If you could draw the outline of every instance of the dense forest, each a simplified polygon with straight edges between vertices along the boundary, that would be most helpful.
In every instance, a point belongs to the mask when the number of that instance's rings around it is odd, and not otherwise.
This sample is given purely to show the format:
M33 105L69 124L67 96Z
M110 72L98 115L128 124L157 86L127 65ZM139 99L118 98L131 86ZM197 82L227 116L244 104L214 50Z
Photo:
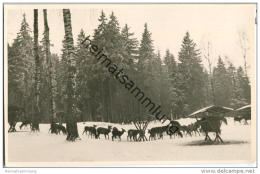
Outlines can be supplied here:
M78 34L76 42L73 40L70 14L69 10L63 10L65 33L61 55L50 53L51 42L49 31L47 10L43 10L44 18L44 26L38 26L38 9L34 14L34 20L33 33L24 14L20 29L12 44L8 44L8 104L22 107L25 111L24 117L36 119L35 125L40 122L49 123L56 120L58 115L63 112L69 115L75 115L76 121L101 121L119 123L131 121L135 119L146 119L147 110L124 88L109 73L103 65L97 63L96 59L81 43L89 34L82 29ZM236 67L225 57L218 56L217 66L212 66L211 62L207 65L202 64L203 59L210 60L210 55L202 55L197 45L192 38L192 31L185 34L178 55L173 55L169 50L165 50L165 56L161 56L160 50L154 50L152 34L149 30L149 24L145 23L141 41L137 40L127 24L120 28L117 18L113 12L108 16L102 10L99 20L99 24L92 37L93 42L101 48L111 60L124 69L124 71L157 105L161 105L162 111L174 120L185 116L198 109L212 104L230 107L235 109L250 103L251 98L250 83L245 66ZM43 39L38 42L38 27L44 27ZM72 50L76 54L69 54Z

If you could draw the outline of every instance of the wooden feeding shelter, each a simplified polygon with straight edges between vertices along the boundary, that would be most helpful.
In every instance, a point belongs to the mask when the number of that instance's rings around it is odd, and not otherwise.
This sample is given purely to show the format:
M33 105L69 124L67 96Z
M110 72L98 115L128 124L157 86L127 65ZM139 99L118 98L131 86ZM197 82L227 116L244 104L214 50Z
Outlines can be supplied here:
M137 140L140 141L148 141L147 137L145 136L145 132L147 128L150 121L153 120L154 116L153 115L145 114L144 116L140 117L136 117L133 122L133 123L137 130L141 131L140 132L139 136ZM143 119L140 119L141 118Z
M247 120L251 120L251 105L248 105L244 106L235 110L235 114L237 118L238 117L241 119L239 120L245 119L246 124L247 124Z
M198 110L192 113L188 116L186 117L193 118L201 118L208 117L213 115L219 117L223 117L227 116L225 114L231 111L233 111L233 109L228 107L220 106L211 105L211 106L206 107Z
M212 141L208 134L208 133L213 132L217 135L216 136L214 142L222 142L223 144L223 141L220 136L221 131L220 128L223 121L226 125L227 124L227 120L224 118L228 115L225 114L234 110L233 109L228 107L211 105L211 106L206 107L194 112L188 116L186 117L192 118L196 118L197 122L194 124L197 124L205 134L205 141ZM200 118L200 120L197 119Z

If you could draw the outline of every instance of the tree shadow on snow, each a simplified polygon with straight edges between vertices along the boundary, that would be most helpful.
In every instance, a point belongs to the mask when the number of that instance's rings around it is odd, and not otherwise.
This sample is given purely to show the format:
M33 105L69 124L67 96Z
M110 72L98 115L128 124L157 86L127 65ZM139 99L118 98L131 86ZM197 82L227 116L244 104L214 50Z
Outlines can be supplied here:
M241 144L248 144L248 142L246 141L242 141L232 140L224 141L224 143L217 142L211 141L211 142L209 141L200 140L196 141L193 141L183 145L188 146L198 146L213 145L226 145Z

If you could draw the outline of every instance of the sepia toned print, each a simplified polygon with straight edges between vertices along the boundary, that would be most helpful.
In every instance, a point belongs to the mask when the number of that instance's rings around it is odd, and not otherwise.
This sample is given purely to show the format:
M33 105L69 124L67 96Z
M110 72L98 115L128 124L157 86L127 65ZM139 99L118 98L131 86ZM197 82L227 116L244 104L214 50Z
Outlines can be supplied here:
M218 164L237 164L256 165L256 87L255 48L256 4L68 4L4 4L4 10L5 78L5 115L4 119L5 157L5 166L104 166L163 165L172 166L185 164L189 165Z

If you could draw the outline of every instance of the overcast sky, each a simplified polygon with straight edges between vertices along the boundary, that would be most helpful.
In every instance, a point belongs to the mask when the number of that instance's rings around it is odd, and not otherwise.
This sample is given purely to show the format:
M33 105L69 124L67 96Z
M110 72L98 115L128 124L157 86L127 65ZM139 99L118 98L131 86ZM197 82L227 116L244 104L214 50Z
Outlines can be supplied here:
M98 19L102 9L108 18L113 10L122 28L127 23L130 27L131 32L135 32L135 36L140 41L142 33L144 29L144 23L148 22L148 29L152 34L152 38L154 41L154 50L160 50L163 56L168 48L174 55L176 59L180 48L182 40L186 32L189 31L192 39L197 43L199 49L209 41L211 42L213 52L211 57L214 57L214 63L216 63L218 55L228 56L231 62L238 66L243 64L243 59L238 42L238 32L243 30L247 34L250 42L251 52L248 56L250 62L254 59L254 37L255 5L247 5L229 4L223 5L217 4L201 5L195 4L189 5L185 4L157 5L159 4L145 5L117 5L113 4L105 5L95 5L86 4L82 5L71 5L67 6L63 5L41 6L28 6L23 5L17 6L9 6L5 17L7 42L11 44L19 31L22 18L24 13L32 31L33 31L33 8L39 8L39 27L40 39L42 38L43 28L43 14L42 9L47 7L48 11L48 20L50 31L50 38L51 42L54 46L51 48L51 52L61 54L62 42L64 35L64 26L63 21L62 8L68 7L71 9L73 34L75 42L81 28L88 34L92 35L94 30L98 25ZM202 58L205 64L203 56Z

